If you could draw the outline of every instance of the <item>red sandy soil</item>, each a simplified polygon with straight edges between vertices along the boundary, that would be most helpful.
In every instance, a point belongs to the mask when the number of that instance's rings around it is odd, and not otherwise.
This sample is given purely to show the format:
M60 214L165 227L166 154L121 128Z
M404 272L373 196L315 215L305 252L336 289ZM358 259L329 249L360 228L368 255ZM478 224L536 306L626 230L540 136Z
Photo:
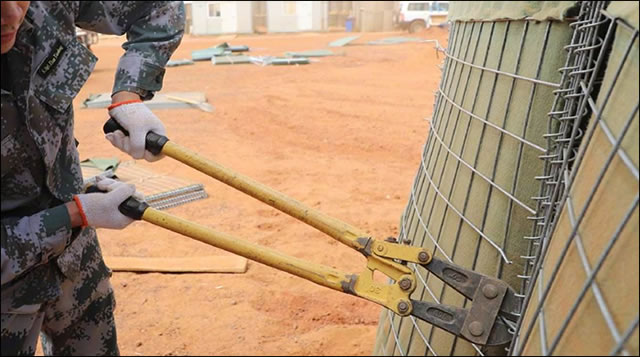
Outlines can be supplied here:
M333 217L352 224L380 239L397 235L400 216L406 204L426 137L440 72L443 55L437 55L432 42L374 46L356 45L332 49L344 55L316 59L311 65L262 67L255 65L214 66L207 61L188 66L167 68L162 91L202 91L215 109L211 114L191 108L154 110L167 127L169 139L223 165L255 179ZM117 300L116 318L122 355L370 355L373 350L381 306L347 295L251 261L245 274L202 274L114 273L112 280ZM166 210L172 214L315 263L327 265L349 273L360 273L366 267L363 256L320 232L272 208L168 157L147 167L155 171L203 183L210 198ZM101 127L107 117L106 109L81 109L82 102L91 93L110 92L123 38L106 38L92 48L100 60L87 83L76 99L76 132L81 158L115 156L124 161L130 160L102 138ZM136 222L123 231L99 230L104 255L119 256L181 257L231 254L145 222ZM223 41L251 47L256 55L327 48L328 43L351 33L308 33L227 37L185 37L172 59L190 58L190 51L208 47ZM391 36L415 36L437 40L446 47L447 29L433 28L416 35L401 33L365 33L355 44Z

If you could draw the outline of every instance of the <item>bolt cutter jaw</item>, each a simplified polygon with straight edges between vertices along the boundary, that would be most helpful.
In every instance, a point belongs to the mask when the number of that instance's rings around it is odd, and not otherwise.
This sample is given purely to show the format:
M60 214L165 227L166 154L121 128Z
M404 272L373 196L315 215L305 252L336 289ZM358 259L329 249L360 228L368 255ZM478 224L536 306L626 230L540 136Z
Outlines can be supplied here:
M499 319L497 319L490 331L486 334L488 339L481 344L478 338L470 333L482 335L482 327L477 324L464 324L469 315L469 310L453 306L422 301L411 300L413 307L411 315L442 329L454 335L462 338L473 343L486 346L506 346L512 341L512 335L509 331L509 326ZM471 334L471 339L466 336Z

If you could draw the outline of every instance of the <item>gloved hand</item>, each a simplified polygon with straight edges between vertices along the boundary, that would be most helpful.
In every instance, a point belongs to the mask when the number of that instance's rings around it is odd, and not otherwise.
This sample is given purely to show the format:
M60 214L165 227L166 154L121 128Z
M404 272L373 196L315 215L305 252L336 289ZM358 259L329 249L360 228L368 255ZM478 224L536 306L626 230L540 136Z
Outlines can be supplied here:
M166 135L166 130L162 122L151 112L146 105L140 102L134 102L136 103L116 104L109 109L109 114L124 128L130 133L127 137L121 130L106 134L106 138L113 145L122 151L129 154L135 159L144 159L150 162L158 160L165 155L154 155L145 149L145 142L147 133L152 131L160 135Z
M97 187L106 193L89 193L74 195L74 199L80 211L83 221L83 226L90 226L98 228L123 229L134 221L121 213L118 209L119 205L131 196L133 196L137 199L142 200L142 195L135 190L135 186L111 179L107 178L101 178L97 183Z

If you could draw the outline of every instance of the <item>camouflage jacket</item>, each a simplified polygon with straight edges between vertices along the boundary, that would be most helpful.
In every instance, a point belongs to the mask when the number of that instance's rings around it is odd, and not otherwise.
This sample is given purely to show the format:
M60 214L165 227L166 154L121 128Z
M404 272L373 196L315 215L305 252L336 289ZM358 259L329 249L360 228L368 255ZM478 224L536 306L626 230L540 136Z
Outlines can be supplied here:
M184 7L182 2L112 1L32 1L12 49L3 55L2 74L11 76L9 90L2 89L1 118L2 156L1 175L1 298L2 312L26 310L60 294L58 270L68 278L85 280L89 296L91 288L110 274L103 261L94 228L71 229L69 216L64 204L82 190L82 178L73 130L73 114L72 101L93 70L97 58L75 38L75 26L100 33L127 34L127 41L123 45L125 52L118 64L113 93L124 90L134 92L149 100L161 87L166 63L181 41L184 24ZM97 128L96 135L102 135Z

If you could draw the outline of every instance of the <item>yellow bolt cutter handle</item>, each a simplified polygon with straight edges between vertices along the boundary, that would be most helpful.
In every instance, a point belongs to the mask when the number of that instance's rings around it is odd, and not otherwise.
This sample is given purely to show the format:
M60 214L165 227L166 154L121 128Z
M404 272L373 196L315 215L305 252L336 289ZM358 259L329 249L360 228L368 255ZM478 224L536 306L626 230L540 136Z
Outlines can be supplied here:
M123 214L136 219L142 219L151 223L256 261L301 277L327 287L359 296L382 305L401 315L409 315L412 309L409 295L417 287L413 271L406 266L392 260L399 259L423 264L429 262L431 256L425 249L395 244L376 240L351 225L326 215L303 204L250 178L235 172L201 156L196 153L170 141L166 137L149 132L146 139L146 149L155 154L162 153L198 170L316 228L344 244L361 252L367 259L367 268L359 275L348 274L282 254L269 248L253 244L154 209L131 198L120 205ZM373 273L376 269L396 281L392 284L384 284L374 281ZM106 133L120 130L129 135L114 119L110 119L103 128Z

